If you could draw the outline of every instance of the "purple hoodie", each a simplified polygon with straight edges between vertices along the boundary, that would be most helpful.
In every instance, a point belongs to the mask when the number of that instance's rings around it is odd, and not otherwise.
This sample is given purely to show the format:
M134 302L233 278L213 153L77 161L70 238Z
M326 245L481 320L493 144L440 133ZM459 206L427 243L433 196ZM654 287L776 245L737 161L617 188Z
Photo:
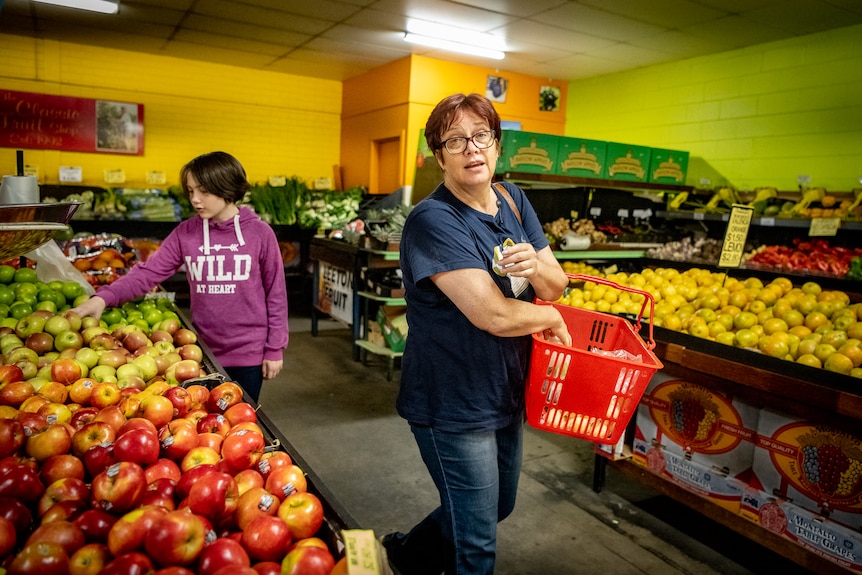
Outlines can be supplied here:
M105 300L107 306L115 306L143 295L173 275L184 263L190 290L190 308L195 329L217 360L225 367L260 365L263 360L281 360L288 343L287 299L283 263L274 230L247 207L239 207L239 213L233 219L216 224L197 215L180 223L147 261L133 266L129 273L113 283L98 289L97 295Z

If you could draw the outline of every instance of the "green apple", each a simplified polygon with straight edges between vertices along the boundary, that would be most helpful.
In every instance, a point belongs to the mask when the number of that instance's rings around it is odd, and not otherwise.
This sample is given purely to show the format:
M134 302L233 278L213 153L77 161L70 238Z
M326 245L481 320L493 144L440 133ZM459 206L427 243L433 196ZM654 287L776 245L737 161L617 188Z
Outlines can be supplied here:
M44 331L56 337L60 333L71 329L71 323L67 318L61 315L54 315L46 320L44 327Z

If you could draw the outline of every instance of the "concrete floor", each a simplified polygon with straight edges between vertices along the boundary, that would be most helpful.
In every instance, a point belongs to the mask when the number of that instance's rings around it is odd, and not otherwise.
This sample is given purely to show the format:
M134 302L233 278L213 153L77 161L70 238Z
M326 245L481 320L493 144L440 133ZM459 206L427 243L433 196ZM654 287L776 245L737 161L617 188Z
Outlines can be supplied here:
M526 427L525 452L517 506L512 516L499 525L497 575L747 574L752 573L796 575L810 572L669 499L653 492L609 468L606 488L599 494L591 489L594 459L592 444ZM407 423L396 414L394 404L400 371L396 369L391 381L387 380L386 358L369 355L365 364L353 360L351 329L330 318L320 320L318 336L311 336L309 316L293 314L290 319L291 335L282 376L265 384L261 399L262 409L324 486L362 528L373 529L378 536L394 530L408 530L436 505L436 492L421 461Z

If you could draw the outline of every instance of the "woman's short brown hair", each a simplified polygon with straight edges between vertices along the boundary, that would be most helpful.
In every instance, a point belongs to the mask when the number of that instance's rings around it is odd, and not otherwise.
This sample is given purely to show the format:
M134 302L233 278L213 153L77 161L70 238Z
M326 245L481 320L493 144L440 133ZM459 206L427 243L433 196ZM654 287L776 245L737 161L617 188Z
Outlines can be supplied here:
M442 135L466 112L470 112L487 121L490 129L494 131L496 139L501 138L501 124L499 116L490 100L483 96L475 93L467 94L455 94L448 97L439 102L429 116L425 128L425 138L430 149L435 152L442 148Z
M206 193L220 197L229 203L237 203L242 199L250 187L244 168L236 158L225 152L216 151L201 155L188 162L181 170L180 178L182 187L186 195L191 195L187 182L190 173Z

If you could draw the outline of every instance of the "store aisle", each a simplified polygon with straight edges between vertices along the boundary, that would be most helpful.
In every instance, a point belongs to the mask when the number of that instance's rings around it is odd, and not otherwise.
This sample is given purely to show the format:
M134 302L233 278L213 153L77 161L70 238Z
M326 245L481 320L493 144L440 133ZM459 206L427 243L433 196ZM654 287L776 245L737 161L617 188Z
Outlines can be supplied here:
M497 575L747 574L752 573L799 575L809 572L664 497L658 496L610 469L606 490L597 494L591 488L594 456L591 443L526 428L525 455L518 502L514 514L500 525ZM290 340L282 376L265 384L261 399L264 411L339 502L363 526L378 533L408 529L434 507L436 495L407 425L395 412L394 403L400 372L396 369L392 382L386 379L386 359L369 354L367 364L353 361L351 330L330 318L321 320L317 337L311 335L309 317L292 315Z

